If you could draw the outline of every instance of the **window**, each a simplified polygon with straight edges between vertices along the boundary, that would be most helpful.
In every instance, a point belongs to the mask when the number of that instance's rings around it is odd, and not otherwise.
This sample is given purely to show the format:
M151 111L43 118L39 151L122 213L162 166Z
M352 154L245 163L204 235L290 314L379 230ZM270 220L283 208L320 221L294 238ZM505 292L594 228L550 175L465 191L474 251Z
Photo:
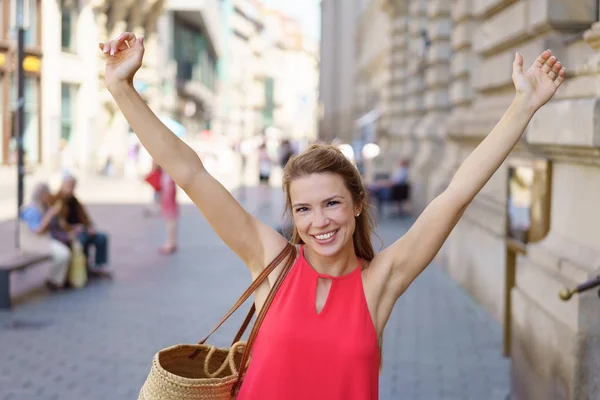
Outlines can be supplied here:
M74 0L61 0L61 46L63 51L74 52L75 50L75 38L77 15L76 5Z
M1 38L5 38L6 36L4 28L5 28L5 23L4 19L6 14L5 11L5 7L7 7L7 2L5 1L0 1L0 36ZM2 158L1 150L0 152L0 163L1 161L1 156Z
M216 85L216 75L217 61L215 56L209 48L205 37L200 31L192 28L176 20L174 36L175 42L179 44L175 49L174 56L177 62L178 68L178 78L185 80L192 80L201 82L212 90Z
M39 85L39 81L37 77L26 76L24 82L24 117L23 144L26 162L35 164L39 162L39 156L40 132L38 103ZM11 104L13 105L17 104L17 78L15 73L11 78L11 95L12 99ZM14 139L16 135L15 127L16 115L16 108L11 110L11 135Z
M28 7L26 17L28 17L28 21L25 21L27 25L27 29L24 33L24 42L26 46L39 46L38 35L38 0L22 0L27 3Z
M274 104L274 80L271 76L265 79L265 107L263 113L263 123L268 126L273 124Z
M76 96L77 90L77 86L72 84L62 83L61 88L61 138L66 141L70 141L73 131L74 107L74 100Z

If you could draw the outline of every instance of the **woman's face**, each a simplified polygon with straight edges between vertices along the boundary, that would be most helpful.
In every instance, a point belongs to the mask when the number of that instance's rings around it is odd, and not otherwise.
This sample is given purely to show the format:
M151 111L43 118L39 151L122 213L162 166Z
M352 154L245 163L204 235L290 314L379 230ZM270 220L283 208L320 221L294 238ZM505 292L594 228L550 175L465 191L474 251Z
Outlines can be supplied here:
M346 187L343 180L339 175L328 173L313 174L294 180L290 185L290 196L293 216L296 228L301 239L314 252L322 256L331 256L336 254L346 246L352 243L352 239L355 228L355 214L359 212L352 199L351 194Z

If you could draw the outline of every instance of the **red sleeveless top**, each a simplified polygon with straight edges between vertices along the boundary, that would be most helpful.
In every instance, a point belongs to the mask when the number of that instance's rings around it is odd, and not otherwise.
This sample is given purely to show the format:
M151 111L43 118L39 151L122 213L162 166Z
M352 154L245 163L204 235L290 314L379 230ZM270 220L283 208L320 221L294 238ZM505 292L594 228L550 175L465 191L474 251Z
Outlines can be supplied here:
M237 400L376 400L378 396L379 351L376 331L369 312L364 291L360 265L347 275L336 277L320 274L309 265L305 258L301 247L299 256L279 290L270 307L255 341L251 360L238 396ZM316 313L316 290L319 277L331 279L332 283L325 305L320 313Z

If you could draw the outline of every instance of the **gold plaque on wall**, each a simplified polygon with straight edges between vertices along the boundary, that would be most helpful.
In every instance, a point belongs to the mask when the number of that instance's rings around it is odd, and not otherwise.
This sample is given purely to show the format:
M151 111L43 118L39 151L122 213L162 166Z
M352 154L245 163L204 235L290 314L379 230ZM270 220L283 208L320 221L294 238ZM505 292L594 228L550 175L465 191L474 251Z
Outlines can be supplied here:
M507 237L524 244L536 242L542 240L548 232L550 227L551 183L551 164L549 160L541 159L533 160L509 160L507 189Z

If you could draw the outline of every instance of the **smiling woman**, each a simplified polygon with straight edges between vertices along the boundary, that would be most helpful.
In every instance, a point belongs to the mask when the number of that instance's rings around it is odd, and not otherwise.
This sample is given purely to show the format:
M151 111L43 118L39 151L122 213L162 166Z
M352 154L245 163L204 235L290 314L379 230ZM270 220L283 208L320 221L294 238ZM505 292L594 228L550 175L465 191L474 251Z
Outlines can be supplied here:
M315 399L342 400L376 400L378 396L378 368L381 358L378 349L385 326L398 299L435 256L469 204L504 161L521 136L536 111L550 100L565 78L565 70L549 50L543 52L527 71L523 71L523 58L517 53L513 63L513 80L516 90L514 100L500 121L457 171L448 188L429 205L406 234L376 255L370 240L373 227L367 193L357 170L338 148L328 145L314 145L301 154L290 159L285 167L284 180L288 212L294 223L293 241L300 255L294 259L295 252L283 236L247 212L221 184L211 176L196 153L165 126L148 107L133 86L134 76L142 63L145 44L131 33L125 33L112 41L100 44L100 48L106 55L106 85L133 129L154 159L186 192L221 238L247 265L256 283L255 303L257 311L269 303L253 336L252 357L236 400ZM282 249L291 249L289 253L282 253Z
M292 232L292 244L308 244L307 256L314 250L318 255L327 257L338 254L350 241L353 245L353 256L369 261L374 258L374 251L370 239L374 224L369 209L368 195L363 186L359 172L340 150L332 146L313 145L303 155L291 159L284 171L283 186L286 193L286 214L293 219L295 228ZM342 275L348 266L345 260L340 260L339 268L328 262L326 269L330 274L332 270L339 270L332 275Z

